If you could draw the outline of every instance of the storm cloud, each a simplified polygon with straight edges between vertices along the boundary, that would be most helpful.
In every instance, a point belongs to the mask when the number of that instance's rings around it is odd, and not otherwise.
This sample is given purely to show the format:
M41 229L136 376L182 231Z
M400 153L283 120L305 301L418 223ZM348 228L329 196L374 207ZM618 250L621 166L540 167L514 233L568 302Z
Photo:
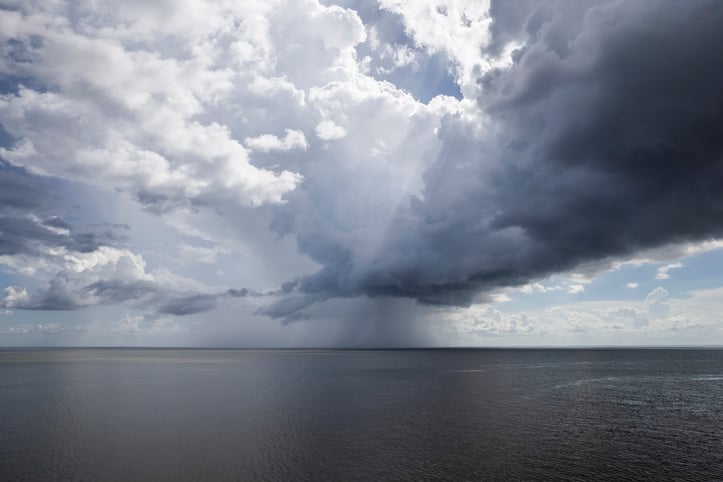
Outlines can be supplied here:
M322 236L302 233L300 247L325 267L300 281L298 288L303 298L278 303L269 312L282 316L322 297L367 295L410 297L429 304L468 304L478 295L572 269L582 263L627 255L642 249L668 244L712 238L723 234L723 49L723 4L714 0L677 3L645 1L641 2L550 2L507 18L508 13L495 2L491 43L518 42L510 66L491 70L479 78L480 94L478 101L487 128L480 134L478 128L458 116L447 115L438 134L442 144L435 161L425 172L423 191L397 210L375 255L362 259L352 246Z

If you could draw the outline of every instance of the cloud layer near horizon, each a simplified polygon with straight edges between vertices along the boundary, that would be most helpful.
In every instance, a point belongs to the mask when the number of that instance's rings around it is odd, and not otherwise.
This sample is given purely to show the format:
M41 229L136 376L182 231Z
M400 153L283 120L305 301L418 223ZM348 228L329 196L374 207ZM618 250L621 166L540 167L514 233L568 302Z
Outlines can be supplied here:
M348 0L343 7L305 2L130 2L120 7L102 2L19 2L0 11L1 126L10 141L0 145L0 156L16 171L2 171L1 256L11 270L30 267L39 285L35 290L9 286L3 306L16 309L69 309L98 304L124 304L158 314L185 315L213 309L219 300L240 295L248 277L226 284L179 275L160 265L148 270L144 255L102 230L82 232L39 202L45 195L17 195L39 189L41 179L60 178L122 193L175 229L194 234L198 245L179 247L179 254L218 263L218 253L250 252L263 261L278 257L275 239L290 239L316 269L279 270L288 282L279 286L248 286L275 298L259 312L289 321L308 317L302 310L321 300L356 297L404 297L426 304L467 305L505 287L522 285L583 266L604 266L649 248L716 238L723 234L723 70L723 5L714 0L672 5L654 1L574 2L427 2L381 1L373 8ZM437 87L449 77L460 96L428 96L428 90L404 78L429 79Z

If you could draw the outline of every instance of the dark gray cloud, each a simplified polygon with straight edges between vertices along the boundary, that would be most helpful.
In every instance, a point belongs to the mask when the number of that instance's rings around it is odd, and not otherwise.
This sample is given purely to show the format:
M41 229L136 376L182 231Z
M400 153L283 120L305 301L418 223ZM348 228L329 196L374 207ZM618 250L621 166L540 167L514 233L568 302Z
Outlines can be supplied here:
M584 11L540 7L528 17L526 46L517 53L513 69L488 75L481 82L488 92L479 103L501 123L505 137L507 166L496 177L500 210L490 225L496 230L523 228L534 249L529 257L546 256L539 269L547 271L574 266L581 261L627 253L658 244L719 236L723 228L723 89L723 51L717 47L723 40L723 4L715 1L698 1L679 4L660 2L619 2L594 6Z
M299 315L302 314L302 310L317 302L325 299L324 294L309 294L307 295L296 295L283 297L271 304L260 309L257 313L269 316L273 318L281 318L287 323L305 318Z
M29 209L36 208L42 205L42 200L47 199L49 193L40 186L16 174L10 172L10 167L0 161L0 206L3 210L18 209Z
M174 296L169 299L159 306L157 312L162 314L181 315L188 315L208 311L216 307L217 297L209 294L186 294L178 296Z
M104 245L109 245L120 239L112 229L99 230L88 226L86 230L74 228L64 219L59 207L59 198L47 181L35 176L29 175L0 161L0 255L42 255L46 248L63 247L70 251L85 253L92 252Z
M103 300L104 304L122 303L137 300L141 300L145 298L156 297L158 292L161 290L158 284L152 281L134 279L130 280L116 279L103 279L92 283L84 287L84 291L88 294Z
M227 290L226 294L231 297L234 298L241 298L249 296L250 292L247 288L235 289L232 288Z
M61 310L74 310L93 305L127 304L136 308L144 308L155 314L166 314L182 316L208 311L216 308L218 299L224 297L226 293L218 294L197 292L190 290L182 290L166 287L161 283L149 280L111 278L103 279L87 284L83 284L83 276L65 271L60 271L48 282L46 286L19 300L15 300L9 307L15 309L56 311Z
M517 285L588 262L629 254L645 248L723 235L723 36L723 3L714 0L673 3L653 1L515 3L513 9L494 2L493 50L511 41L524 41L510 68L491 72L478 80L483 90L478 104L491 118L494 128L488 136L477 134L469 123L450 115L438 133L443 145L435 163L426 173L423 193L398 209L379 249L370 257L360 259L350 245L320 229L299 230L299 248L325 267L300 281L294 296L267 308L267 314L285 318L313 302L336 296L407 296L429 304L467 304L476 296L500 287Z

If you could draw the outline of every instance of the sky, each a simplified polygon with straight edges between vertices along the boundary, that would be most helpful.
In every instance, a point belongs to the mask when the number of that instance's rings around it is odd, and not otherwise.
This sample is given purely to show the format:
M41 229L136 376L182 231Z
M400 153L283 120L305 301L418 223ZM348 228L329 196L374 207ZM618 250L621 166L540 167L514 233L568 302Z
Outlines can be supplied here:
M361 347L723 344L723 48L723 2L713 0L497 1L310 0L0 1L0 346L102 346Z

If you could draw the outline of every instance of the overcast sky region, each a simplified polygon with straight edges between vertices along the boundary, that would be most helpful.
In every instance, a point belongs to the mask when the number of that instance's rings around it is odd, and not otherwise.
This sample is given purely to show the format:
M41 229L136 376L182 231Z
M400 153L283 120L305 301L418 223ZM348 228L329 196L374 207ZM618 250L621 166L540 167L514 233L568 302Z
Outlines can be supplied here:
M0 0L0 346L63 345L298 347L604 345L670 345L723 344L723 4L718 0L551 0L215 0L126 0Z

